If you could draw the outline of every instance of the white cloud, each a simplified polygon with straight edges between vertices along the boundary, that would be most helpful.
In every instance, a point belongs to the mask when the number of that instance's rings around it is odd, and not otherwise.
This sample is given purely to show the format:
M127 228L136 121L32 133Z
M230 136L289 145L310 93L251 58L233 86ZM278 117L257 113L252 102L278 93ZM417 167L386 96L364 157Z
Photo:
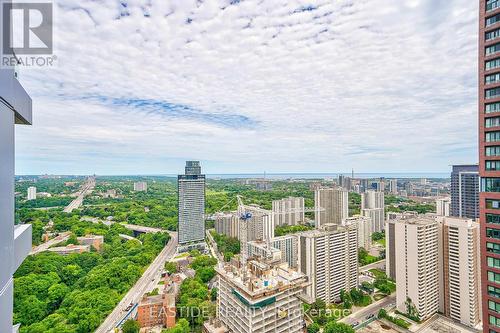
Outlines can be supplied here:
M18 128L18 173L58 172L73 173L173 173L181 170L183 159L199 158L210 173L267 171L282 172L306 171L315 172L356 170L363 171L447 171L449 163L476 162L477 120L476 86L477 56L477 3L465 0L442 3L430 0L396 2L389 0L324 1L246 0L230 5L230 1L160 1L95 1L59 0L56 18L56 51L60 65L51 69L26 69L22 74L22 82L34 99L35 125L31 128ZM187 113L150 105L155 101L185 106ZM150 107L126 106L110 101L148 101Z

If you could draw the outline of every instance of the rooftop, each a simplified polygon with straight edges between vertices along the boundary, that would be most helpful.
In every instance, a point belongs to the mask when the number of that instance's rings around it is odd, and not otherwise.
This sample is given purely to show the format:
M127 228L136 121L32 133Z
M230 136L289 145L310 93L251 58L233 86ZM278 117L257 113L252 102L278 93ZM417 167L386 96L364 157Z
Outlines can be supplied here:
M216 269L220 276L228 280L243 293L245 297L254 300L273 295L291 288L302 287L307 281L307 277L303 274L292 269L285 263L268 265L264 260L249 260L248 264L247 281L248 282L244 283L241 270L236 267L229 264L219 265Z

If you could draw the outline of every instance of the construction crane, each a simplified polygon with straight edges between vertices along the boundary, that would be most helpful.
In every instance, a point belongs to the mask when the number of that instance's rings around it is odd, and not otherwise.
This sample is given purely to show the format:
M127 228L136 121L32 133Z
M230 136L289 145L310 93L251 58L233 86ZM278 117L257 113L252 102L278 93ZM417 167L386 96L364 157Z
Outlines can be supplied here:
M274 215L307 212L313 212L317 213L325 209L320 207L316 208L295 208L277 212L270 211L256 206L247 205L243 203L242 196L238 195L236 196L238 203L238 216L240 221L239 225L240 245L240 259L243 275L242 277L244 282L246 282L248 253L248 221L255 217L268 217L268 224L267 229L273 228ZM267 233L263 232L263 239L266 243L266 247L267 257L271 256L271 241L270 230Z

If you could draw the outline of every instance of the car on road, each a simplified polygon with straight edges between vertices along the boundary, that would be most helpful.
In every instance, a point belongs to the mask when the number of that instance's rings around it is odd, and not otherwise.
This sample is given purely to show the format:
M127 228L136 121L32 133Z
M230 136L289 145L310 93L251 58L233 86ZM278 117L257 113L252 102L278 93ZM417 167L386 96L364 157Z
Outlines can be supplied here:
M352 323L351 326L352 327L354 328L355 327L359 325L360 323L356 321L357 322Z
M374 318L376 316L373 314L371 314L367 316L366 319L367 320Z

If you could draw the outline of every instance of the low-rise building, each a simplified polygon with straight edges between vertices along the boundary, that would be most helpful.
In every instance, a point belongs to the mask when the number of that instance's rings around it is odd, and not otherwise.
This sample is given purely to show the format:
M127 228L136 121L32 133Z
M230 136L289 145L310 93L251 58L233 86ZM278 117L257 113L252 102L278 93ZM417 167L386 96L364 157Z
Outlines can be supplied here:
M100 235L86 235L88 236L81 237L77 237L79 244L93 246L95 249L99 251L101 247L104 242L104 236Z
M61 255L67 255L71 254L78 253L90 252L90 245L77 245L72 244L62 247L53 247L48 249L48 251L57 253Z
M182 282L182 277L178 274L165 277L165 286L161 294L149 296L146 294L139 303L137 311L137 321L141 327L147 327L160 326L168 328L171 328L175 326L176 312L176 300L179 290L180 283Z

